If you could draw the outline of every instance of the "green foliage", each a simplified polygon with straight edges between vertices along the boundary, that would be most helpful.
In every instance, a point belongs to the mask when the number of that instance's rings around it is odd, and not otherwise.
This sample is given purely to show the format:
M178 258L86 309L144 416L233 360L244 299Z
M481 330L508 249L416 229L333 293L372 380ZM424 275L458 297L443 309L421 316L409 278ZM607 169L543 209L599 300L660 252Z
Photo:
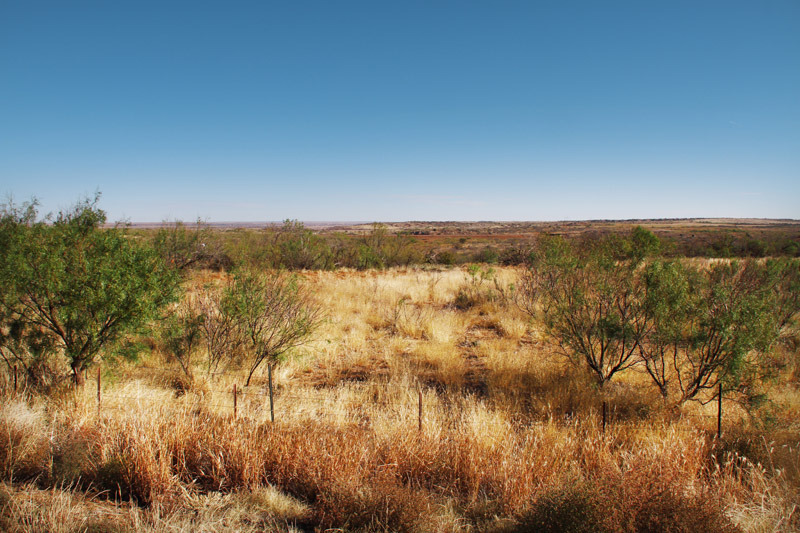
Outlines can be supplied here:
M286 219L275 237L271 266L275 268L298 269L325 269L330 267L331 251L324 239L306 227L300 221Z
M357 268L361 269L376 268L385 268L387 264L388 254L388 245L389 237L385 224L374 223L369 233L364 236L363 240L358 247L358 263Z
M427 263L452 265L470 262L511 265L525 265L530 251L530 243L524 238L504 239L487 243L480 237L458 237L420 241L412 235L436 235L431 230L398 231L377 222L365 231L344 232L327 230L316 231L295 220L286 220L282 225L260 229L214 229L198 220L196 225L177 222L165 225L156 231L140 230L139 235L151 240L167 263L182 270L193 268L229 269L239 266L270 268L321 270L341 268L369 269ZM611 233L601 238L599 232L586 237L570 236L566 238L579 244L579 248L597 246L598 239L612 246L616 260L635 260L660 255L667 257L694 256L717 257L768 257L800 255L800 250L794 230L766 231L755 234L725 229L690 229L693 233L676 235L668 228L660 230L673 233L659 238L646 228L636 227L624 235L615 228L608 229Z
M767 260L766 264L767 274L771 291L772 305L776 313L777 327L783 330L791 323L800 308L800 260L785 258Z
M636 271L645 254L656 248L649 232L635 230L630 238L622 239L614 236L579 247L559 237L542 236L538 241L520 285L520 298L523 309L536 316L541 310L546 329L565 355L575 364L584 365L593 374L600 387L615 375L637 363L635 356L637 345L646 331Z
M297 277L278 271L262 273L251 270L241 270L236 272L234 278L225 289L220 305L222 313L231 317L240 337L248 347L249 353L247 386L258 368L263 363L273 364L290 351L306 343L319 323L321 314L319 307L313 303L301 286Z
M223 240L225 253L220 254L221 261L227 259L237 267L258 268L279 268L291 270L325 270L344 267L362 270L372 268L384 268L425 262L425 258L415 244L413 237L403 233L391 234L385 225L375 223L364 235L356 236L339 233L329 234L315 232L297 221L286 220L280 228L260 230L236 230L227 232L219 238Z
M746 379L758 373L762 354L768 351L778 337L782 324L798 310L798 299L792 291L794 271L790 261L766 262L744 261L719 261L706 268L691 267L676 261L666 262L655 261L646 267L643 277L649 334L640 341L639 349L648 372L666 398L671 382L678 382L681 402L693 399L704 390L715 388L722 380L728 388L736 388Z
M444 250L435 254L432 258L431 262L441 265L448 266L453 266L456 262L456 255L452 251L448 250Z
M630 258L637 262L641 262L648 257L654 256L661 252L662 245L658 237L652 232L641 226L637 226L632 230L630 238L627 242L629 251Z
M198 219L194 228L189 228L181 221L162 226L153 237L153 247L161 256L166 264L172 268L183 270L199 266L215 268L220 268L226 265L226 261L221 252L221 244L209 225Z
M688 379L683 379L681 385L683 399L692 399L701 389L713 387L721 380L735 383L744 370L745 358L751 351L762 352L768 349L777 337L774 312L770 305L768 280L764 266L753 261L741 262L718 262L701 274L691 288L694 297L694 303L687 317L687 344L684 352L689 362Z
M705 267L693 266L677 260L649 259L661 249L659 239L644 228L635 228L628 237L611 236L577 245L558 237L544 236L539 240L520 283L520 306L532 315L541 315L548 333L571 361L585 364L600 385L611 379L614 374L638 364L643 366L666 400L675 385L680 391L679 403L690 400L723 382L729 390L747 389L750 396L758 397L753 387L754 377L763 374L763 357L800 307L800 267L796 261L787 259L763 261L718 261Z
M514 290L513 286L503 287L495 275L495 270L491 267L473 264L466 267L465 279L456 294L453 304L456 308L464 310L480 304L494 302L506 303Z
M787 239L780 245L779 252L789 257L796 257L800 256L800 243Z
M476 255L475 260L478 262L490 264L495 264L499 262L500 257L498 253L494 249L490 247L486 247L477 254Z
M358 245L356 256L356 268L360 270L364 270L372 268L378 269L386 267L386 262L385 257L381 254L379 249L374 248L365 243L363 243Z
M161 324L160 336L168 353L180 366L185 375L190 378L192 377L192 357L202 338L202 326L204 318L189 302L183 301L167 315Z
M668 396L672 369L678 366L678 352L681 348L685 331L684 321L695 304L695 298L691 292L691 272L679 261L664 261L656 260L647 265L642 273L643 279L642 287L646 317L650 321L648 333L639 344L638 349L646 370L664 397Z
M348 253L348 245L341 246L337 263L343 266L348 266L362 270L372 268L383 269L391 266L406 265L416 262L421 262L422 258L414 252L412 247L413 239L406 235L401 234L391 235L385 225L377 223L373 223L370 231L351 245L355 247L355 253Z
M72 209L60 212L51 224L46 221L36 221L35 207L21 210L13 206L4 207L0 227L0 242L5 251L5 260L0 266L0 284L3 296L4 331L19 326L25 333L25 343L31 351L36 352L37 338L45 338L65 356L77 382L81 381L83 372L103 349L111 345L124 334L138 329L155 317L162 306L174 300L178 290L178 278L163 263L153 249L128 239L123 228L104 229L105 213L97 207L98 197L77 203Z

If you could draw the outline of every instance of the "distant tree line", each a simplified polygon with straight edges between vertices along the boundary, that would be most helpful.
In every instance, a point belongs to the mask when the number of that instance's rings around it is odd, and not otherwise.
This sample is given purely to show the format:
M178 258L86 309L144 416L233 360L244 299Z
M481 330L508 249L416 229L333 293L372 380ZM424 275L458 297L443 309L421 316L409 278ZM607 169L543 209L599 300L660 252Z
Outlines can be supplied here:
M412 236L405 234L391 234L383 224L373 224L371 229L363 235L348 235L342 234L322 235L304 226L300 221L286 220L280 227L261 230L242 229L222 231L213 229L201 221L190 227L181 222L167 224L152 235L153 244L168 263L180 269L197 268L228 269L238 266L295 270L332 270L338 268L351 268L360 270L427 263L441 263L432 251L425 251Z
M168 264L180 270L198 268L229 270L238 266L295 270L329 270L347 268L362 270L430 264L447 266L476 263L507 265L524 265L536 243L534 238L507 242L501 241L473 243L465 236L424 241L409 232L393 233L384 225L376 223L361 236L341 232L327 233L315 232L297 221L287 220L281 226L259 230L247 229L217 230L200 221L191 225L178 221L166 224L158 230L147 230L141 233L142 237L150 240ZM800 245L794 237L777 232L759 239L745 234L718 231L707 233L660 239L660 254L665 257L747 258L800 256ZM590 233L575 237L563 237L565 241L577 243L602 240L613 234Z
M765 257L800 257L800 243L798 239L779 233L753 236L743 231L717 231L704 234L696 233L672 241L673 256L718 258L747 257L758 258Z

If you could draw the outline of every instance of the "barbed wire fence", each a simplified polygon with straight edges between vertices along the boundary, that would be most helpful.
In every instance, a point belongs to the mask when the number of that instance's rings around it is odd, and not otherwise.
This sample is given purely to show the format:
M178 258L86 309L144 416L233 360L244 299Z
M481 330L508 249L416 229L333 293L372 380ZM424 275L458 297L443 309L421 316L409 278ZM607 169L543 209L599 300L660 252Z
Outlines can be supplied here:
M373 383L360 384L348 382L349 389L358 395L358 400L344 405L329 388L320 389L319 393L271 387L273 381L269 380L265 385L243 388L235 383L227 388L206 387L197 402L205 408L213 408L236 417L255 411L260 414L269 411L271 423L281 416L302 414L317 420L333 417L359 424L368 423L375 409L381 409L384 416L392 411L401 411L407 414L405 423L411 425L414 421L417 431L423 431L424 423L430 421L426 416L430 401L425 398L431 394L437 394L435 389L419 383L411 386L405 394L396 395L396 390L382 390L380 385ZM602 433L624 427L630 429L641 426L641 420L634 422L619 420L615 410L604 401L595 410L568 418L570 423L597 424ZM682 420L688 424L670 424L668 430L694 433L710 428L715 421L715 436L719 439L722 435L722 410L713 415L697 414L682 416ZM241 373L231 372L217 372L216 377L229 377L242 379ZM174 375L177 371L173 369L152 369ZM540 425L548 422L544 416L539 422L528 422L532 425ZM462 413L456 409L454 417ZM415 410L416 417L409 416ZM137 398L125 397L132 400Z
M414 423L418 431L423 431L426 418L426 395L436 394L436 389L420 383L411 386L406 394L397 395L395 390L382 390L374 383L363 383L360 391L358 382L348 381L349 389L359 394L358 402L344 405L329 388L321 388L317 394L306 389L300 391L274 386L271 369L266 383L242 388L235 380L244 378L241 372L224 371L208 372L212 384L221 378L231 378L235 381L230 387L206 386L191 394L191 407L195 409L215 410L219 414L228 414L235 419L252 420L252 415L263 416L268 412L270 422L274 422L282 416L299 414L317 420L333 417L361 425L369 423L376 409L381 409L384 415L392 411L406 413L406 424ZM96 395L96 406L98 418L106 410L129 411L135 408L151 408L143 404L144 396L127 394L106 386L102 370L99 365L93 376L85 375L84 395L89 397L89 390ZM668 430L691 432L706 430L714 423L716 439L722 437L722 390L715 394L716 413L712 416L705 414L682 415L682 420L688 420L688 424L681 425L671 424ZM603 400L596 408L583 416L576 416L572 422L596 423L604 435L609 428L632 425L618 420L615 411ZM0 378L0 389L16 394L24 394L27 388L24 375L16 366ZM146 371L160 373L165 383L185 376L181 369L147 366ZM189 396L189 392L178 389L170 391L176 397ZM408 414L416 410L415 418Z

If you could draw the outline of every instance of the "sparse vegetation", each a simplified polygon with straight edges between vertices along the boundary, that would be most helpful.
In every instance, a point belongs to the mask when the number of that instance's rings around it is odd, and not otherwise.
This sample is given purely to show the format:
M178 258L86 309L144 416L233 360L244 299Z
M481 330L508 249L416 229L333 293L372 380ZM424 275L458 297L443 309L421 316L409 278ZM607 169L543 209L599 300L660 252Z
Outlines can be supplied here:
M103 357L102 402L91 387L53 386L45 392L13 385L14 353L65 357L66 346L51 342L46 327L29 321L20 334L12 305L18 285L4 285L3 355L7 358L0 411L0 529L6 531L492 531L788 531L800 528L798 351L796 317L798 264L794 261L699 261L660 256L653 235L639 230L622 237L578 243L557 238L543 238L528 269L496 265L388 267L394 256L383 227L377 226L358 245L384 251L380 261L356 269L284 271L253 262L233 272L184 268L181 300L170 284L145 320L102 343L94 355ZM256 371L289 350L294 354L275 369L273 424L265 384ZM132 235L92 223L84 227L143 249L146 257L159 257ZM717 439L713 384L725 383L722 439ZM111 362L121 339L142 347L137 359ZM292 223L283 239L313 247L305 229ZM33 220L20 208L5 211L13 223ZM759 409L751 409L755 389L766 399ZM175 374L191 379L191 386L174 385Z
M319 307L314 304L299 284L296 277L282 272L261 273L250 270L239 270L225 288L222 298L222 311L231 315L236 331L245 347L247 372L245 386L249 385L254 374L263 363L273 365L283 356L306 343L321 319Z

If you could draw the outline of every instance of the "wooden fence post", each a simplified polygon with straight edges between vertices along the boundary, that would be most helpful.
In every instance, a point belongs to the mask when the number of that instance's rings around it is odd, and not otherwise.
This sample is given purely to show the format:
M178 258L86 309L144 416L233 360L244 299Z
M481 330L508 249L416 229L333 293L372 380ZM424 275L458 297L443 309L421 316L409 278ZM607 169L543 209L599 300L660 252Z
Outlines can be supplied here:
M422 391L421 387L418 391L418 431L422 433L422 427L423 407L423 398Z
M233 410L234 418L238 417L237 416L237 386L234 382L233 389Z
M101 370L100 365L98 365L97 372L97 411L98 417L100 416L101 404Z
M607 402L603 400L602 407L602 433L605 434L606 427L607 421Z
M273 383L272 374L273 366L270 362L268 365L268 380L269 394L270 416L271 422L274 423L274 411L273 388Z
M718 402L717 425L717 439L721 441L722 425L721 427L722 421L722 382L720 381L718 388Z
M18 387L18 372L17 365L14 365L13 370L13 389L15 394L17 393Z

